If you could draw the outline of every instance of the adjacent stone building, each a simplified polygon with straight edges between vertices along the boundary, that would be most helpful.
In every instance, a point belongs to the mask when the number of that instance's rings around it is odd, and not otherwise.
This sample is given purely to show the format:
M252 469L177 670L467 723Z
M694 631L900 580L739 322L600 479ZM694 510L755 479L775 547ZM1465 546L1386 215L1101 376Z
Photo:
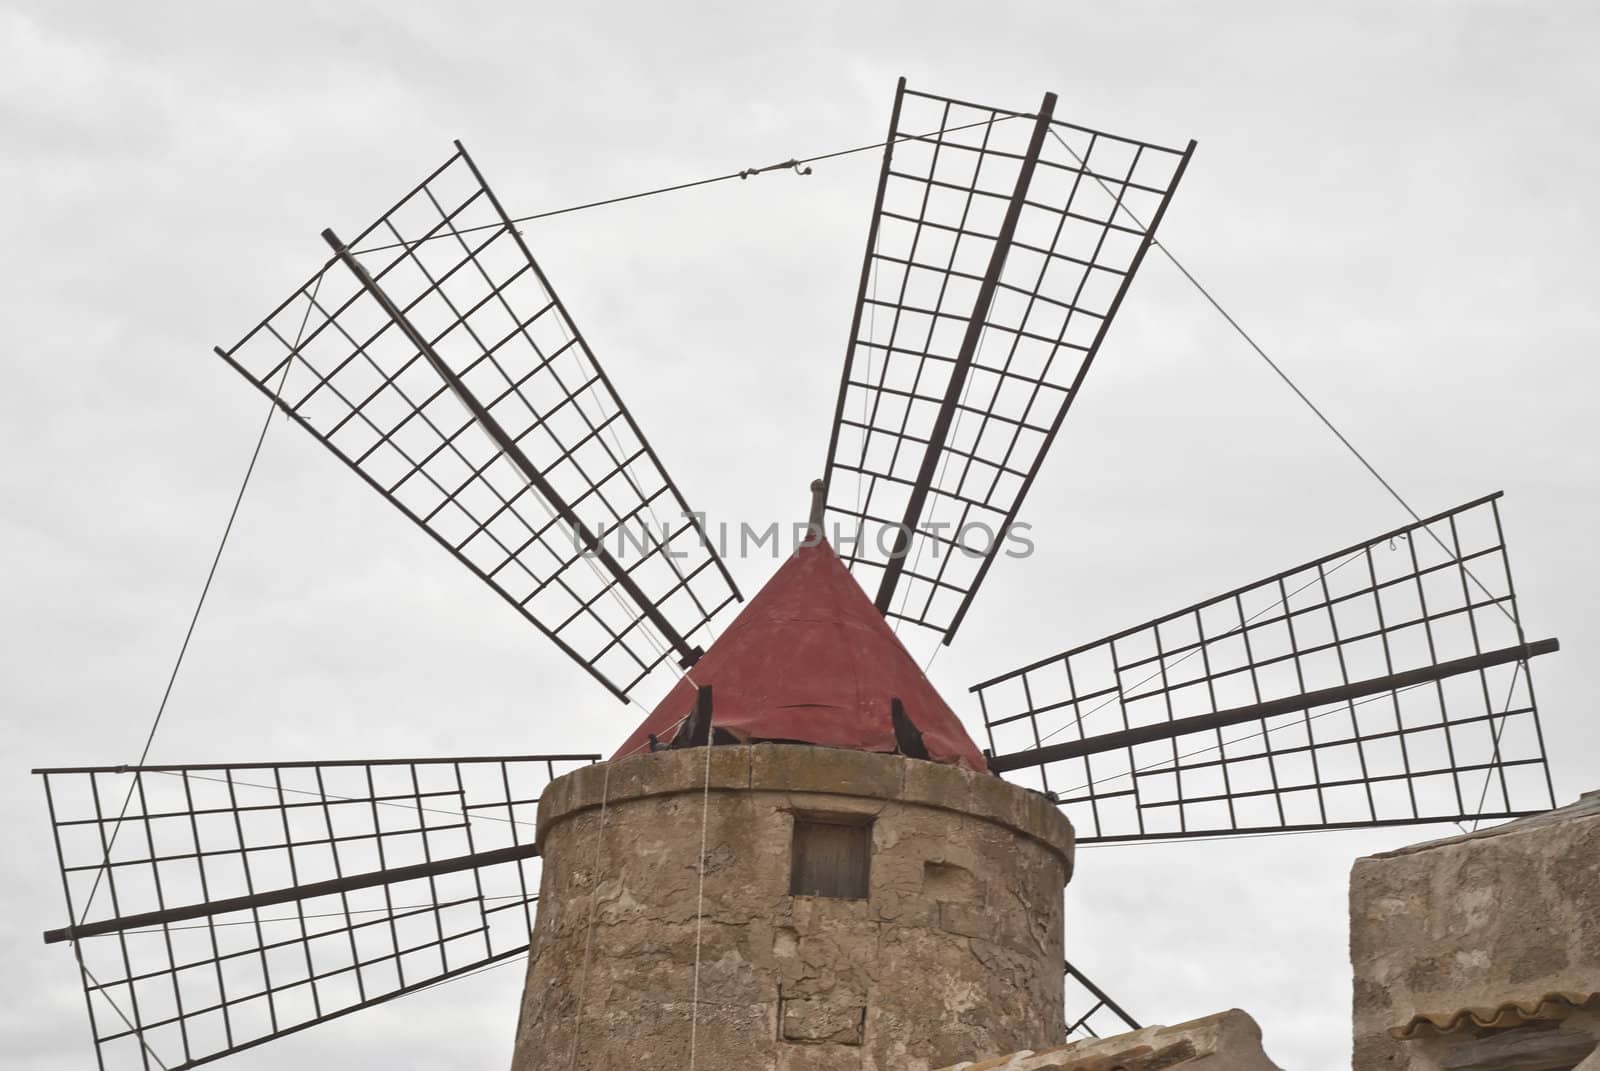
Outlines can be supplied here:
M1569 806L1474 833L1430 842L1358 860L1351 876L1351 955L1354 971L1355 1071L1590 1071L1600 1067L1600 861L1600 792L1589 792Z

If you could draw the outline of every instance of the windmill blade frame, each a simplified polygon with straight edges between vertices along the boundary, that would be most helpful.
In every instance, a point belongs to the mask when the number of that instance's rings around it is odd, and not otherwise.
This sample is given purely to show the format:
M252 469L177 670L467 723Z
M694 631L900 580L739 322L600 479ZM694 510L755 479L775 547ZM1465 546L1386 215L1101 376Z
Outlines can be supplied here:
M1173 149L1063 122L1054 117L1055 96L1047 93L1037 113L1012 112L907 89L899 80L873 210L826 461L827 509L841 556L887 617L932 629L950 643L1003 544L1156 232L1195 146Z
M1135 1019L1069 960L1064 963L1067 1006L1073 1008L1066 1016L1066 1039L1070 1041L1106 1036L1107 1029L1114 1035L1142 1029L1142 1025Z
M348 244L325 230L334 257L233 347L215 352L501 596L621 700L669 659L686 668L701 654L695 636L741 593L686 501L606 375L509 216L460 141L453 155Z
M1528 661L1559 648L1557 640L1528 641L1519 618L1496 493L975 685L989 737L990 769L1024 776L1068 810L1082 843L1505 819L1554 807L1554 795Z
M515 957L527 950L539 885L535 821L538 798L551 779L598 760L598 755L553 755L35 769L45 790L70 925L44 933L46 943L71 942L78 964L99 1068L194 1067ZM113 800L127 797L128 813L115 812Z

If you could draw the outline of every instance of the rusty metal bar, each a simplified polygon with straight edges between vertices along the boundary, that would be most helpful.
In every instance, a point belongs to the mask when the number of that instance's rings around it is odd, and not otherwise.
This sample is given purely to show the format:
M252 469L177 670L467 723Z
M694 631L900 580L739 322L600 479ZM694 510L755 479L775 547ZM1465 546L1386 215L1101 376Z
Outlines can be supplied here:
M47 931L43 935L45 944L71 941L138 928L169 924L411 880L425 878L534 857L539 853L536 844L523 844L495 850L419 864L284 888L267 892L114 918Z
M868 231L855 308L850 329L849 338L822 480L825 487L832 487L834 462L859 340L859 332L872 272L879 225L890 171L890 166L906 85L905 77L901 77L898 82L890 120L888 136L884 144L883 159Z
M480 764L486 763L549 762L599 762L603 756L594 753L448 757L447 756L379 759L263 762L210 763L171 765L127 765L36 768L29 772L35 775L105 773L115 774L160 773L259 769L302 769L319 768L405 766L424 763ZM411 794L383 798L410 799ZM447 793L427 793L424 795L439 795Z
M1073 403L1139 268L1155 240L1156 233L1170 202L1170 191L1176 189L1186 170L1196 146L1196 141L1190 140L1181 157L1169 186L1169 193L1161 199L1118 290L1101 322L1095 337L1038 452L1038 461L1027 474L1000 529L1001 537L1010 530L1031 487ZM975 595L997 555L991 553L985 557L946 630L942 642L949 645L968 611Z
M556 309L565 320L573 337L584 349L588 349L587 340L533 256L521 232L515 225L461 141L455 140L454 145L463 161L480 184L491 206L504 223L507 232L522 253ZM619 405L620 415L640 442L644 452L656 466L682 513L695 528L704 546L710 547L711 543L699 515L690 510L682 493L627 408ZM736 597L742 601L742 595L726 564L718 554L710 554L711 561ZM603 367L595 361L595 371L600 381L616 397L616 391ZM756 171L785 167L796 162L792 160ZM624 468L624 477L631 479Z
M1005 772L1228 726L1428 683L1463 673L1527 659L1559 650L1559 640L1550 638L1389 675L1231 709L1132 728L1126 730L989 758L989 769L995 773Z
M874 601L877 609L886 615L892 604L893 595L903 570L912 535L917 530L944 446L981 338L1004 264L1013 240L1031 179L1049 129L1056 101L1054 93L1047 93L1043 98L1026 153L1018 169L1018 177L967 324L963 340L912 491Z
M322 236L336 255L440 376L499 448L517 467L524 477L578 536L584 546L595 557L680 657L680 667L687 668L697 661L703 650L690 644L666 619L657 606L645 595L631 575L606 549L600 540L533 463L523 450L481 403L331 229L324 229Z

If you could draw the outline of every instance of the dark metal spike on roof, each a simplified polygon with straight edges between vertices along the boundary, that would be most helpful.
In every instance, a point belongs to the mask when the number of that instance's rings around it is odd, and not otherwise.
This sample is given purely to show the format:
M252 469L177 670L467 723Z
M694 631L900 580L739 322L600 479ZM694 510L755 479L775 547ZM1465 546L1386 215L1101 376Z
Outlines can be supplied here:
M898 753L908 757L920 759L929 759L929 754L921 732L907 714L901 699L897 697L891 699L891 719Z
M712 700L713 692L711 685L703 685L696 688L695 706L684 720L669 747L673 749L707 746L711 743L712 716L713 706Z

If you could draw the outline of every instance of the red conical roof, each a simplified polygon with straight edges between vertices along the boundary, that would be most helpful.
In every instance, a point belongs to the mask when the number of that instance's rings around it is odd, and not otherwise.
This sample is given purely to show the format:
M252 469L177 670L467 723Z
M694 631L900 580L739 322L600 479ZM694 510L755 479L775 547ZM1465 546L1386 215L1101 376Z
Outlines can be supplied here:
M749 602L740 614L619 749L615 758L647 749L650 733L666 744L695 704L697 686L712 686L712 725L745 741L780 740L875 752L897 751L890 700L900 698L907 716L921 734L929 759L983 772L988 768L981 752L826 541L799 549Z

